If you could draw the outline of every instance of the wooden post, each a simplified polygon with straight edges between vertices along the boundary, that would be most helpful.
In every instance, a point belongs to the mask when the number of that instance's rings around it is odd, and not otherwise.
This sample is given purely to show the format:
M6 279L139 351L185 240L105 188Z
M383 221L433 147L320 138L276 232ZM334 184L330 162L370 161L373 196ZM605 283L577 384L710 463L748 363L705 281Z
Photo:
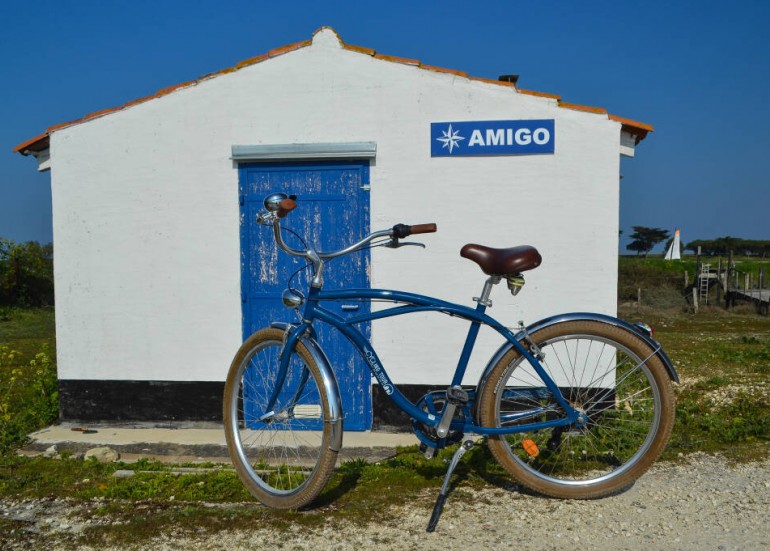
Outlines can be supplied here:
M701 269L700 263L701 263L700 259L701 253L701 246L698 246L696 254L696 273L695 278L697 282L697 280L699 276Z
M733 291L737 290L738 283L737 280L737 274L735 270L734 258L732 249L729 252L728 266L727 279L727 285L729 300L729 307L735 307L735 293L729 291ZM735 281L732 279L735 278Z
M716 300L718 304L721 300L722 294L721 279L722 265L722 261L721 256L718 261L717 276L717 293Z
M689 280L689 275L687 271L684 271L684 289L686 289L687 288L689 283L688 278Z
M637 291L637 308L641 307L641 288L638 288Z
M692 290L693 300L694 313L697 314L699 309L698 302L698 295L697 286L694 286Z

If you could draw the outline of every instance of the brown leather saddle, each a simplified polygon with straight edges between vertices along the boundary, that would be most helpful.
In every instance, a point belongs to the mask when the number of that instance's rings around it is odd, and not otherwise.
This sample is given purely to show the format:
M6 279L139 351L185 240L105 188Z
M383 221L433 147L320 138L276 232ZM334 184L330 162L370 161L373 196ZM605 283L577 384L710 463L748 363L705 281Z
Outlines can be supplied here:
M536 248L528 245L502 249L498 249L476 244L466 244L461 250L461 256L477 263L485 274L492 276L506 276L523 272L537 267L542 263L542 258Z

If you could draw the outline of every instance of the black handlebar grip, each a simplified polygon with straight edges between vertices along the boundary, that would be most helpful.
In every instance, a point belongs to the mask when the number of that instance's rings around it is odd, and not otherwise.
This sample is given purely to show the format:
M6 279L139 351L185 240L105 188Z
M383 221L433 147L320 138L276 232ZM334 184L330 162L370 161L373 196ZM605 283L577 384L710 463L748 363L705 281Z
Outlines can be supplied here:
M395 224L392 229L393 233L393 237L400 239L407 237L411 234L410 226L403 224Z
M296 202L292 198L287 198L280 201L279 206L277 213L278 218L282 218L286 216L290 212L296 208L297 206Z

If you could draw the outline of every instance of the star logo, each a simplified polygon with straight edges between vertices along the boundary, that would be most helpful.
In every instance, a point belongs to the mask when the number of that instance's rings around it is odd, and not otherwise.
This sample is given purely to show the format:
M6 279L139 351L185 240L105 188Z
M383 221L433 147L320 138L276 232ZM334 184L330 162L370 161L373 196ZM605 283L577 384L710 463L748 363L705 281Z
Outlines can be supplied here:
M459 148L460 144L459 142L466 139L459 135L459 131L453 130L451 123L447 130L442 132L442 137L435 138L436 140L443 143L443 148L448 148L451 155L454 148Z

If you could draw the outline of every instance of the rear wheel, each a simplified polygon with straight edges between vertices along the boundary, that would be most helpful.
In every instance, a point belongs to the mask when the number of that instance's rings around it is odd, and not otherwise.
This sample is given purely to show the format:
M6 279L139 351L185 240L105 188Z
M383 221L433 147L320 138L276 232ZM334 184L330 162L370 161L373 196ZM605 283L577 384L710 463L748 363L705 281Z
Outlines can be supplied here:
M281 329L267 328L254 333L241 347L233 360L226 382L224 397L224 418L226 438L231 458L239 477L251 494L264 504L276 508L298 508L308 504L320 493L331 476L338 452L329 449L331 434L329 403L318 367L304 345L300 341L291 355L285 380L272 407L267 407L275 388L283 346L284 333Z
M544 354L541 364L559 387L563 395L587 420L583 423L490 437L488 441L492 453L504 468L518 481L537 492L560 498L596 498L614 493L628 486L646 471L664 449L674 423L674 397L670 379L664 366L647 343L631 332L606 323L590 321L561 322L531 334L530 338ZM520 425L563 418L565 414L536 372L516 349L512 349L496 365L481 392L478 411L482 426L500 427Z

